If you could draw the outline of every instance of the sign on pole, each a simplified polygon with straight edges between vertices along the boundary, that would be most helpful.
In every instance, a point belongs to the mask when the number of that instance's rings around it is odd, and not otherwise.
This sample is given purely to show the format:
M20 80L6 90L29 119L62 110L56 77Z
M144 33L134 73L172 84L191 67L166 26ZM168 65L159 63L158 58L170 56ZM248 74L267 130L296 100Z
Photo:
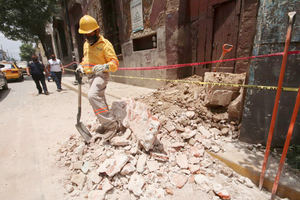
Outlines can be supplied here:
M131 15L132 31L135 32L139 31L144 29L143 24L143 13L142 0L131 0L130 5Z

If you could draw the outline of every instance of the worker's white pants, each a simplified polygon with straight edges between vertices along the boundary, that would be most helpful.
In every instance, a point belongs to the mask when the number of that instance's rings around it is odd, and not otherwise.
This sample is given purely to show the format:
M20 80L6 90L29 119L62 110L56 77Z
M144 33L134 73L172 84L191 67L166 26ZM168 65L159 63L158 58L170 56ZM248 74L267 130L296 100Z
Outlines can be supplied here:
M111 123L116 121L114 117L110 111L108 106L106 102L105 94L105 90L108 82L109 74L106 72L104 72L99 75L93 75L88 78L89 83L90 87L88 93L88 98L94 112L102 126L102 127L109 126Z

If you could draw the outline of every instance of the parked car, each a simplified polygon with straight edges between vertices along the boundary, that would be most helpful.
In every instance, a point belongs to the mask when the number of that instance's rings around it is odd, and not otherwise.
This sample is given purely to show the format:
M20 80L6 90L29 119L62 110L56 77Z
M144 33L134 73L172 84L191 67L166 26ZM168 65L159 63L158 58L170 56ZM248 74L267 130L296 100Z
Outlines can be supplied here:
M24 79L23 72L22 74L22 69L17 66L16 64L12 63L0 63L0 68L3 73L4 71L5 76L7 80L16 80L23 81Z
M5 75L1 70L0 73L0 88L3 90L7 90L8 88L7 80L6 79Z

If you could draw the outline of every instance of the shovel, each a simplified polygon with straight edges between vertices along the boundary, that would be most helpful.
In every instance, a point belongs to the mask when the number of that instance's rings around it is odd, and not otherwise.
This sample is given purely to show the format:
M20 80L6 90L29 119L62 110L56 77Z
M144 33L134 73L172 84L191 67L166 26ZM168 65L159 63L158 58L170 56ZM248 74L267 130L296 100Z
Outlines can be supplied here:
M81 93L82 77L82 73L78 71L79 72L75 72L78 73L77 79L78 83L78 106L77 121L76 125L75 125L78 131L87 143L88 142L89 142L92 137L92 136L89 131L80 120L81 116Z
M219 59L219 60L223 60L224 56L232 50L233 46L233 45L228 44L224 44L222 48L223 50L220 58ZM222 62L218 62L216 65L216 67L214 71L215 72L217 72L219 67L221 63Z

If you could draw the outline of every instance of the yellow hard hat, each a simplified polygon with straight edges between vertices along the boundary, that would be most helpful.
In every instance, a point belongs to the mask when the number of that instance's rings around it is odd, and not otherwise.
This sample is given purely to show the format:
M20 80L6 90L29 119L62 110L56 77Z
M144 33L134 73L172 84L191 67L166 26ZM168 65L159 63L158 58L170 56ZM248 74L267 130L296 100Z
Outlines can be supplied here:
M80 20L79 25L80 26L79 29L79 33L82 34L88 34L98 29L99 27L99 26L96 20L92 17L88 15L84 15Z

